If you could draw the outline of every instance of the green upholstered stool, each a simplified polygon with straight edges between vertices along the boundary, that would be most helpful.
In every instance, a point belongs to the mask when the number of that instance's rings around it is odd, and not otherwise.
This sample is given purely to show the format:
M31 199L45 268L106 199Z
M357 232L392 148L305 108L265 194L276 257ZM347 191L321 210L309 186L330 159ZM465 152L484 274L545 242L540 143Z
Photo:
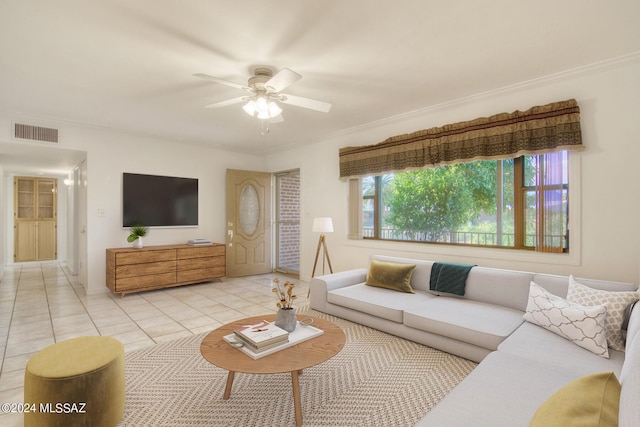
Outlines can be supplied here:
M31 404L34 411L26 412L24 418L24 427L39 426L104 426L112 427L117 425L123 415L125 397L124 350L122 343L112 337L88 336L66 340L47 347L30 358L25 369L24 394L24 402Z

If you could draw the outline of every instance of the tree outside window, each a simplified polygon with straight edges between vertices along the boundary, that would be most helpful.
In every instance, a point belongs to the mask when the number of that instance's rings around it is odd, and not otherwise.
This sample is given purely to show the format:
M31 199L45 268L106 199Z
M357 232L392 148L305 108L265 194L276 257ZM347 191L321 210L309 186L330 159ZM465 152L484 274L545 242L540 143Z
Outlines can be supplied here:
M362 179L363 201L363 234L366 238L513 248L563 251L567 249L566 226L568 207L567 154L554 155L523 156L515 159L462 163ZM544 230L545 239L537 238L538 230Z

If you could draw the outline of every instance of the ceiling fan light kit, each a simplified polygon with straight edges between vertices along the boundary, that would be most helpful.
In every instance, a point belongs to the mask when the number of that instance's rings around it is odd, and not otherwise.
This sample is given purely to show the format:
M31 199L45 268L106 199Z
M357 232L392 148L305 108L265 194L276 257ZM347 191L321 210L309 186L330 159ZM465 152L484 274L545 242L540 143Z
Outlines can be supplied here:
M255 69L253 77L249 78L247 87L237 83L204 74L193 74L197 77L203 78L232 87L241 89L251 93L251 95L227 100L208 105L204 108L219 108L247 101L242 108L250 116L263 120L278 118L282 122L282 110L278 103L279 102L326 113L330 110L331 104L324 102L297 96L281 94L280 91L301 79L301 75L285 67L274 75L272 69L261 67Z
M250 116L265 120L274 118L278 116L282 113L282 109L278 106L276 102L271 100L267 100L267 96L260 95L255 99L251 98L242 108Z

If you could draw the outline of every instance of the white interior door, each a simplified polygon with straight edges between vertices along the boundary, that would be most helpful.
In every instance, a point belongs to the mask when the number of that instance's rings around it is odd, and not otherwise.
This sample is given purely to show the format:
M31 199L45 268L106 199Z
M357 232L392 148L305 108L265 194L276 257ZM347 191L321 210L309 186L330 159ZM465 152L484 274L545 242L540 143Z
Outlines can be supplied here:
M77 216L75 226L77 227L76 232L77 240L77 259L78 281L87 289L87 227L87 170L86 159L78 165L77 182L77 193L75 198L77 205Z
M226 206L227 210L226 263L226 276L233 277L268 273L272 272L271 242L271 173L227 169L226 177Z

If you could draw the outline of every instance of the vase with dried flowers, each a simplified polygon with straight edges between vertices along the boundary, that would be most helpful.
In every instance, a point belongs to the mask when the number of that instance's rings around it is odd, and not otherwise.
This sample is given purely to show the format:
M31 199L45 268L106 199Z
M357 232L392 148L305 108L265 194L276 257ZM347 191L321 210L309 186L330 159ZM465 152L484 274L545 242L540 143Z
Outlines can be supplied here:
M289 332L293 332L295 330L297 321L294 308L293 307L293 302L297 297L294 293L295 284L287 281L281 286L279 279L275 278L272 283L272 292L275 293L278 300L277 305L279 309L276 316L275 325Z

